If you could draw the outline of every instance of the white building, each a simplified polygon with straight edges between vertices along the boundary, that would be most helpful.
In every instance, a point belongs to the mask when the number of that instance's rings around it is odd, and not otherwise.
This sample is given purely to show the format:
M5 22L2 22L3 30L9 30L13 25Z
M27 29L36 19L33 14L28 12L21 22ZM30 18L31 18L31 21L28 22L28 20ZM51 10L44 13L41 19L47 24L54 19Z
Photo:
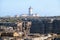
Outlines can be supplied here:
M37 14L33 14L33 9L30 5L29 9L28 14L22 14L22 16L26 17L29 16L38 17L40 16L36 13Z

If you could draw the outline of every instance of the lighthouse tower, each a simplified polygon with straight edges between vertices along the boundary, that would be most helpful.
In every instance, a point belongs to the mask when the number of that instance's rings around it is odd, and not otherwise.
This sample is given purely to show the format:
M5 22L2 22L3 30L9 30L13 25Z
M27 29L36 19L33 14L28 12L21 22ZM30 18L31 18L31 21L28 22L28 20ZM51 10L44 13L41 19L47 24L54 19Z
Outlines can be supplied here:
M33 15L32 10L33 9L30 5L29 10L29 16L32 16Z

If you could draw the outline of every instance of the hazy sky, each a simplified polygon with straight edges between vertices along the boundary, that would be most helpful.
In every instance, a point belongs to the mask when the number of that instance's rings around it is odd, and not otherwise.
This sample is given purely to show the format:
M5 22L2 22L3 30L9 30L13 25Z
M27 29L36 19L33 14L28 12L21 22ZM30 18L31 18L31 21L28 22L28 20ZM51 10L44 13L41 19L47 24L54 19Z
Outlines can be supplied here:
M28 9L30 6L34 9L33 10L34 15L36 13L40 15L41 16L55 16L60 15L60 0L0 0L0 16L12 15L11 16L18 14L18 15L21 14L25 14L23 13L28 14Z

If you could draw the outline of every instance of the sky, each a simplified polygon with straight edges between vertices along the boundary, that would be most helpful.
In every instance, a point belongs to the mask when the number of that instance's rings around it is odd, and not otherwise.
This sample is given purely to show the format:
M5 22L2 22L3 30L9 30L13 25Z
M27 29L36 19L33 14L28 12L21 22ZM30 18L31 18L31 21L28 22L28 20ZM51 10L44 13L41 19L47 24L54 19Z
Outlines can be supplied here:
M60 0L0 0L0 16L9 16L7 15L11 16L24 14L28 14L29 13L28 10L29 12L28 8L31 6L33 9L33 14L37 13L38 15L43 16L60 16Z

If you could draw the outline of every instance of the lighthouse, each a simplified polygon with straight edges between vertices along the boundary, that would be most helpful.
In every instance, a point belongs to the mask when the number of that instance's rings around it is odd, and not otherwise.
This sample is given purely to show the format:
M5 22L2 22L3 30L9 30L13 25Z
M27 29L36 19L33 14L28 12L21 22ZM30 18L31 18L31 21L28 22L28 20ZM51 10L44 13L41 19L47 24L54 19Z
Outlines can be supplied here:
M32 8L33 9L30 5L29 10L29 16L32 16L33 15L32 10L33 12Z

